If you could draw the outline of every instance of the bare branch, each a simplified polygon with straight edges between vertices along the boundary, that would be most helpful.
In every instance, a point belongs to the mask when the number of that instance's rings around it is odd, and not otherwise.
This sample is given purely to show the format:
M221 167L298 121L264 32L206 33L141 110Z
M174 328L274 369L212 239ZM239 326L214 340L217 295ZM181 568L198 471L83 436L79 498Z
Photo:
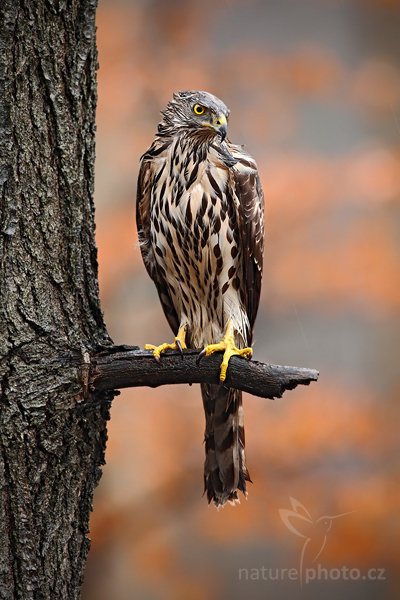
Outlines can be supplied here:
M176 351L169 351L162 355L161 361L157 362L149 351L142 350L137 347L115 346L93 357L89 384L94 389L100 391L140 386L156 387L167 384L218 383L222 354L216 354L204 358L197 364L199 350L186 350L183 355ZM317 381L319 374L317 370L295 367L273 365L234 357L230 360L226 382L227 387L238 389L260 397L273 399L281 397L284 391L293 389L298 385L307 385L313 381Z

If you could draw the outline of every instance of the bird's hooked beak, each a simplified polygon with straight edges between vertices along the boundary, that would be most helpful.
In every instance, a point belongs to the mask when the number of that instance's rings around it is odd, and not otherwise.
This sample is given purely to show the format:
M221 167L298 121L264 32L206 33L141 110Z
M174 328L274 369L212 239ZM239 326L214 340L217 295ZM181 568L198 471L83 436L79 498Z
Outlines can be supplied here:
M226 137L227 133L227 121L226 116L222 113L219 115L214 117L212 123L212 125L217 132L220 136L221 137L221 141L224 141Z

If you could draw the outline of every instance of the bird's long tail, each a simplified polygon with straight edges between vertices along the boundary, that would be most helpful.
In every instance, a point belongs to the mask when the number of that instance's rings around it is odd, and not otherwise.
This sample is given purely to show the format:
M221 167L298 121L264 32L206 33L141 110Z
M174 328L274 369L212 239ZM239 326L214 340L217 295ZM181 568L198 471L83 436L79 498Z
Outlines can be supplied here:
M205 437L205 451L206 455L204 469L204 478L205 490L209 504L212 500L216 506L224 505L228 501L238 500L237 489L246 494L246 481L251 481L245 462L245 444L243 420L242 395L241 391L227 388L219 384L202 384L201 388L206 420Z

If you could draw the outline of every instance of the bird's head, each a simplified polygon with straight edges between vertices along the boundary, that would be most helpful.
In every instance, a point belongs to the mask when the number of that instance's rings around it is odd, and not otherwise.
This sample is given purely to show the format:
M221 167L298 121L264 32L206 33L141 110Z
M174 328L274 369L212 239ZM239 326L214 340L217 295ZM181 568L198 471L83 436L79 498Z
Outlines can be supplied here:
M337 519L337 518L351 514L352 514L356 511L352 511L348 512L335 515L326 515L321 517L316 520L315 525L315 529L321 531L325 532L329 532L332 528L333 520Z
M210 93L203 91L182 91L173 94L173 98L162 113L163 115L163 121L159 124L158 129L159 134L164 135L173 135L178 132L187 131L194 131L207 137L212 137L219 135L223 142L227 134L227 126L229 115L229 111L225 104L219 99Z

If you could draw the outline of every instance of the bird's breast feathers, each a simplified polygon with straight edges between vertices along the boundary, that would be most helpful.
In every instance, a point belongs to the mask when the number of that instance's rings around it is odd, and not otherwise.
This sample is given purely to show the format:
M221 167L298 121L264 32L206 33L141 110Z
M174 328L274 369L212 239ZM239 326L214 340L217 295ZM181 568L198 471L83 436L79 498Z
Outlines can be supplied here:
M175 144L162 156L157 157L157 166L154 179L157 183L153 185L151 209L153 225L157 233L153 238L155 246L155 258L165 275L176 310L181 319L185 316L193 327L193 334L198 344L218 338L225 327L227 315L234 319L236 330L244 337L248 323L238 291L240 278L240 250L239 233L235 216L237 199L229 188L229 172L216 151L212 150L200 162L186 152L179 152L180 148ZM206 323L210 323L211 331L205 331Z

